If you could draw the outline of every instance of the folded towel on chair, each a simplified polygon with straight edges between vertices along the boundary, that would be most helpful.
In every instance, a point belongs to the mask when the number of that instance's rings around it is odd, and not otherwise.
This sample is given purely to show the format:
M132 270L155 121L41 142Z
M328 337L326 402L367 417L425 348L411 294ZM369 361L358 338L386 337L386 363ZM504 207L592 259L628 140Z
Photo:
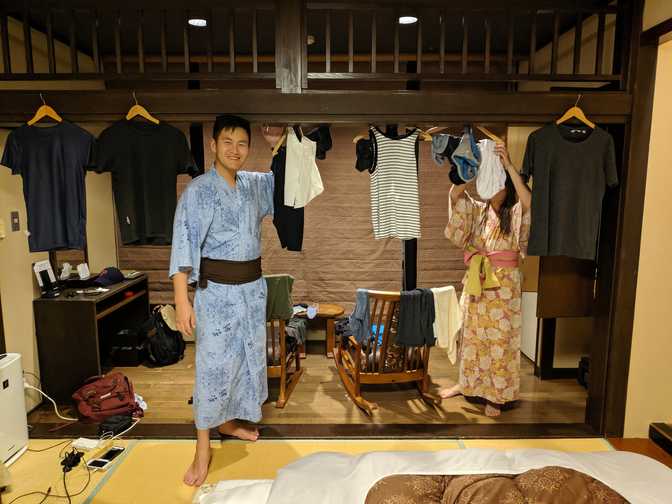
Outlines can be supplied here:
M291 318L293 314L292 290L294 279L291 275L282 274L276 275L264 275L267 285L267 297L266 320L287 320Z

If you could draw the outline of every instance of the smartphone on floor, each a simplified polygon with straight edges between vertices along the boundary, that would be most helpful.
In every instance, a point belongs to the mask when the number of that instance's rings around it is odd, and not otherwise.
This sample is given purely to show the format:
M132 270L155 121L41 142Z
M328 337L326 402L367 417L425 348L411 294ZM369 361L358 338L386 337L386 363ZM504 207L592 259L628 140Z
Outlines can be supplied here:
M111 464L114 459L124 451L124 448L122 447L113 446L106 452L100 457L91 460L87 462L87 466L91 469L95 471L103 471L107 469Z

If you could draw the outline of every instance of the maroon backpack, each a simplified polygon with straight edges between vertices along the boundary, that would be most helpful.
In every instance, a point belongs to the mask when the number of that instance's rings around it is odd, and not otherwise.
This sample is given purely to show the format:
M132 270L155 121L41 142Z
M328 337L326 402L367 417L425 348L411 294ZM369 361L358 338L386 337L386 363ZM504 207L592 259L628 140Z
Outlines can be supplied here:
M136 417L143 416L143 411L136 402L133 386L129 379L121 373L115 372L106 375L89 378L82 387L75 392L72 397L76 403L79 413L84 421L102 422L107 418L114 415L130 415Z

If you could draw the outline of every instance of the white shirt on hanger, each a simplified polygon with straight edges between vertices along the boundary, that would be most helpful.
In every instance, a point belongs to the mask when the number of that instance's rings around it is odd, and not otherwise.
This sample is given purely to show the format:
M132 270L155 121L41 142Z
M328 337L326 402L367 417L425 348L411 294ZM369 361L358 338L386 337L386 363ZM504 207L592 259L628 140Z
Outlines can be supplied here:
M286 153L284 200L285 206L300 208L304 207L313 199L323 192L323 185L315 159L316 151L316 143L303 135L299 141L292 127L288 127Z

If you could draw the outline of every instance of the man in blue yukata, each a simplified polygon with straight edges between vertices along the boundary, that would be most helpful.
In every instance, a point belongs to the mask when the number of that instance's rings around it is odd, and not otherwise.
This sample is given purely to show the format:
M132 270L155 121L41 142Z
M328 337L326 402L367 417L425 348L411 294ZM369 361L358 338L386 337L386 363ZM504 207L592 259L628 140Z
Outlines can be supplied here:
M215 160L213 168L192 181L181 196L175 212L170 272L174 287L178 329L189 336L195 333L196 349L193 405L197 439L194 459L183 479L187 485L200 486L206 478L211 457L209 431L216 427L221 434L255 442L260 434L253 424L262 420L261 407L267 398L266 343L266 284L261 272L261 224L264 217L273 213L273 194L274 180L272 174L240 171L249 153L251 135L249 121L235 116L226 115L216 117L211 145ZM193 308L188 297L188 284L197 284Z

